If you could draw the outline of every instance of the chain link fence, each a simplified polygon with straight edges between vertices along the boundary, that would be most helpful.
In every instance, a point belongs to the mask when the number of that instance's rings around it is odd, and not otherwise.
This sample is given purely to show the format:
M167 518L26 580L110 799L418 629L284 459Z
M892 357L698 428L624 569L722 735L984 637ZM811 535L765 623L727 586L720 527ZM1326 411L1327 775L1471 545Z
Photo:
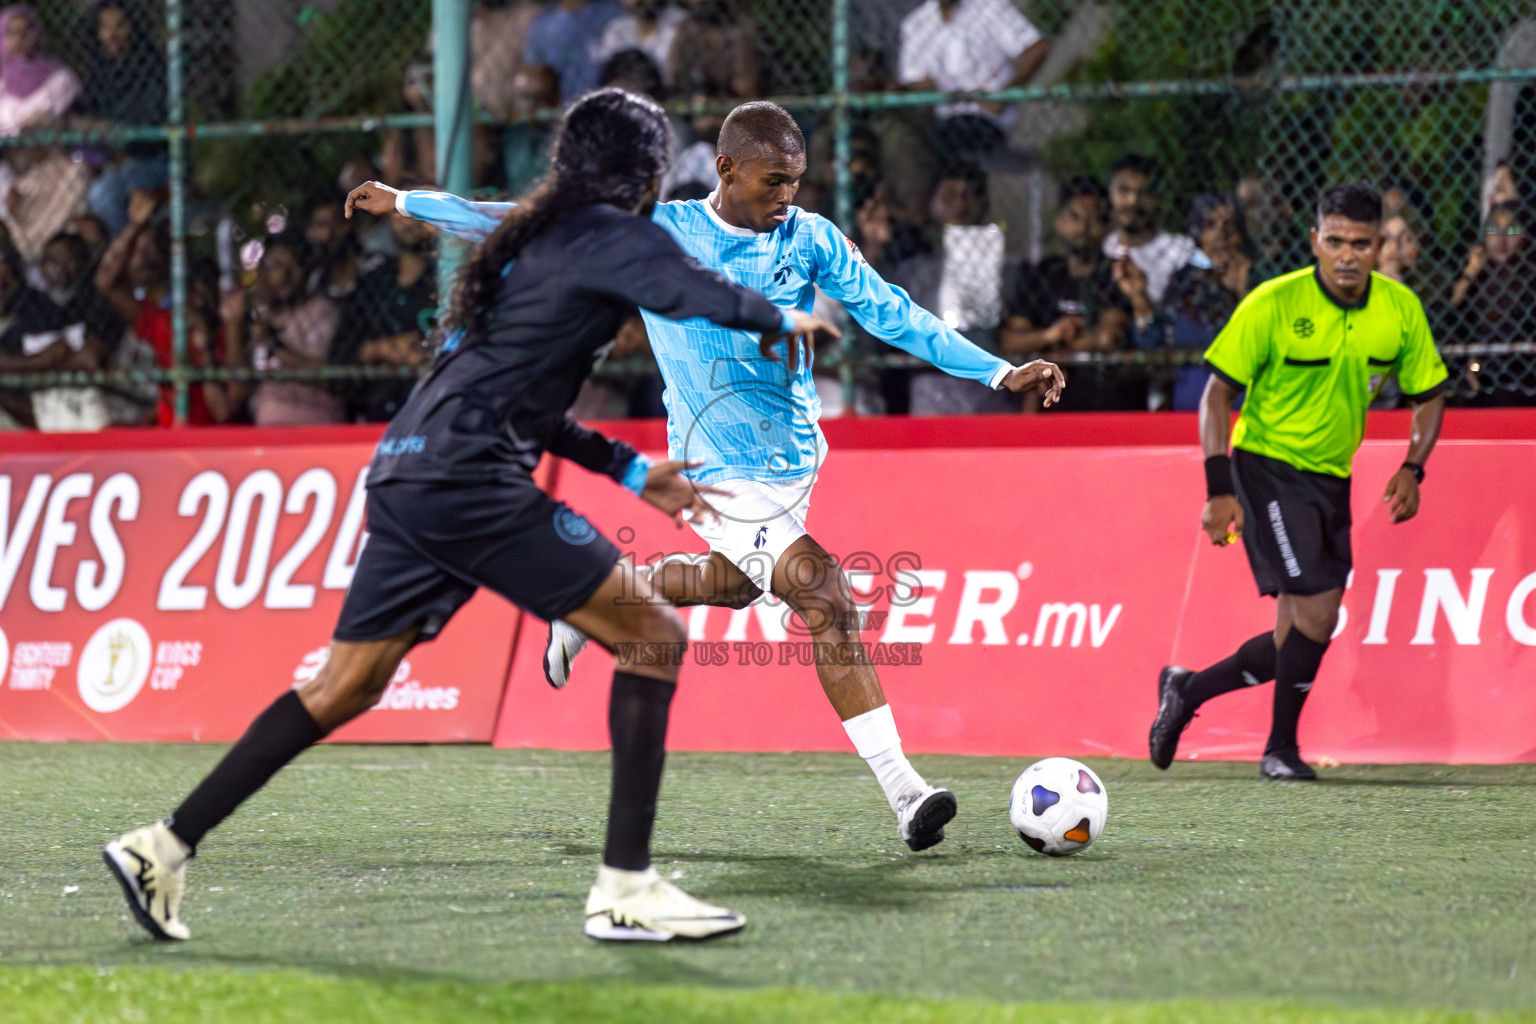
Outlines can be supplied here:
M808 135L808 164L798 203L837 220L881 273L980 345L1019 361L1041 355L1069 365L1068 409L1192 408L1204 380L1198 358L1242 296L1267 277L1308 264L1311 206L1326 183L1365 177L1387 198L1381 270L1406 282L1423 300L1462 404L1536 404L1536 254L1526 236L1526 210L1536 192L1536 16L1519 1L1388 0L1353 6L1310 0L1091 0L633 0L560 5L513 0L472 5L466 80L434 81L432 5L421 0L50 0L9 10L0 30L0 314L0 423L55 430L170 421L298 423L388 419L427 362L438 297L436 237L405 219L341 218L344 192L369 178L419 188L441 180L432 112L441 85L474 108L469 176L480 196L517 194L542 176L551 122L562 103L601 83L652 93L675 113L679 157L664 186L670 198L700 197L714 188L714 143L724 113L743 99L772 97L794 112ZM1029 404L935 373L869 336L854 331L820 358L827 412L1030 412ZM660 415L660 387L642 337L628 335L581 401L583 415Z

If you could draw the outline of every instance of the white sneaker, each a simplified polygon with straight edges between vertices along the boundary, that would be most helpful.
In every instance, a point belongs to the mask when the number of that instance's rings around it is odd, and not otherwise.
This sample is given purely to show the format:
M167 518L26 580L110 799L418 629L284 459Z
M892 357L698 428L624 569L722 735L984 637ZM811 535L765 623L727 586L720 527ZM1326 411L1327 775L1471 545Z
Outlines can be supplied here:
M121 885L129 907L138 923L158 940L187 940L191 934L178 915L185 886L184 871L187 858L184 845L162 822L129 833L107 844L103 851L103 860Z
M746 920L743 915L706 903L687 894L674 884L656 877L652 871L652 880L637 892L625 897L613 897L594 884L586 904L585 934L596 939L608 941L667 941L674 938L701 939L737 931L744 927Z
M914 852L935 846L945 838L944 827L957 813L957 800L950 791L939 787L925 786L910 795L898 808L897 813L901 836Z
M549 622L549 631L544 659L544 673L549 684L556 689L564 688L569 679L572 663L590 639L585 633L561 620Z

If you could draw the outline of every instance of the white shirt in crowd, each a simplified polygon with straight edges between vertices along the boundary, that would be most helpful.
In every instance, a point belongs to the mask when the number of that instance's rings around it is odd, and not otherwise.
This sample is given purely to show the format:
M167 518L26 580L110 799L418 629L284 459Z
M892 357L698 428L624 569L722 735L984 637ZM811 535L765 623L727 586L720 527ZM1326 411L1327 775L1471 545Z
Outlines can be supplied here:
M899 76L903 85L930 79L939 91L992 90L1006 87L1012 78L1014 63L1021 54L1043 38L1041 31L1008 0L960 0L948 22L942 17L938 0L927 0L902 21ZM947 104L937 108L938 117L980 112L975 103Z
M1189 236L1160 231L1150 240L1137 246L1126 246L1121 242L1118 228L1105 236L1102 250L1113 260L1127 255L1146 274L1149 297L1153 303L1160 302L1173 274L1189 263L1197 249L1195 241Z
M74 102L81 90L81 82L71 70L60 66L37 89L23 97L17 97L0 91L0 136L16 136L32 123L62 115Z
M670 70L670 54L678 28L687 16L681 8L669 5L658 14L653 31L648 36L641 34L640 20L631 13L612 20L606 28L598 47L599 60L605 62L617 54L629 50L641 50L655 62L666 85L672 85Z

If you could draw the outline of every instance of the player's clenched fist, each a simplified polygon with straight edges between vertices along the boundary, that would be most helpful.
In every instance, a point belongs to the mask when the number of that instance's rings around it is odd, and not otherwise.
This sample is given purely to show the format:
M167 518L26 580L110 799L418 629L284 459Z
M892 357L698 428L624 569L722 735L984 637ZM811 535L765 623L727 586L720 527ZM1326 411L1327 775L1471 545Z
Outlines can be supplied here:
M1241 536L1243 527L1243 510L1235 496L1228 494L1211 497L1207 502L1202 513L1201 526L1215 546L1225 546L1234 542Z
M377 216L382 216L395 212L397 199L400 191L377 181L368 181L352 190L347 196L344 209L344 217L351 218L355 208Z

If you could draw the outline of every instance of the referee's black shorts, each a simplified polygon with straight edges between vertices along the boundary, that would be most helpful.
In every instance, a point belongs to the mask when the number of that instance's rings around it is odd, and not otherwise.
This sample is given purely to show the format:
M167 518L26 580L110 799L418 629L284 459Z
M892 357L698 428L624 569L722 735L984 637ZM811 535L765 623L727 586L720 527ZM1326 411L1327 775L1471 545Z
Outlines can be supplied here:
M1350 479L1300 470L1283 461L1235 448L1232 457L1233 483L1244 514L1243 542L1261 595L1274 596L1280 593L1310 595L1345 587L1352 565Z
M479 587L486 587L546 621L561 618L582 605L609 575L620 556L619 549L582 516L533 485L416 483L397 481L369 488L367 504L368 533L333 636L337 641L356 642L387 639L419 624L422 640L431 640Z

